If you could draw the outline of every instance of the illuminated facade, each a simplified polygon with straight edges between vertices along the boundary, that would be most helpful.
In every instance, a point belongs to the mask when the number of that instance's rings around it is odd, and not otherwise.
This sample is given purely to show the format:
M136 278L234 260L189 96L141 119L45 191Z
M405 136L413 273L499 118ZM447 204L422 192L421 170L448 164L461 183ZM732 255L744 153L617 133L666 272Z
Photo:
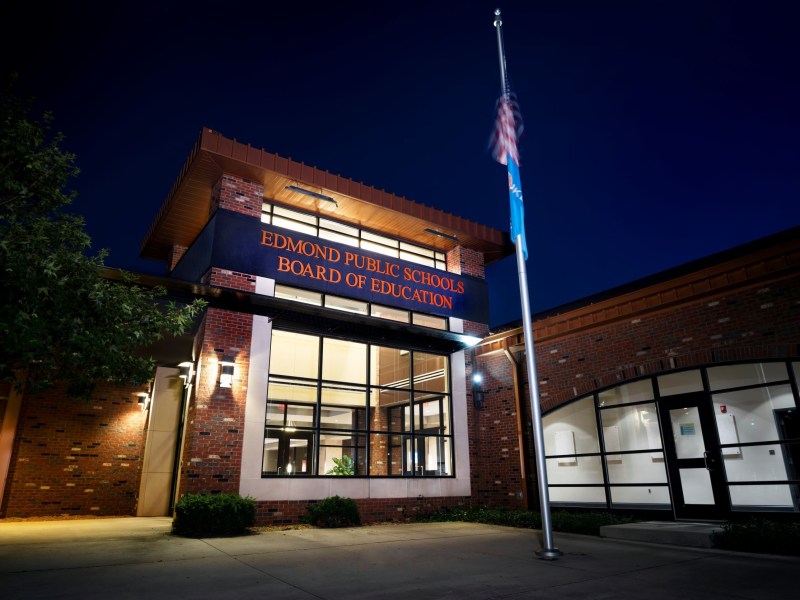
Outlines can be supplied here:
M462 504L535 509L539 508L522 327L513 323L489 332L485 266L514 254L508 234L203 130L143 241L141 255L165 263L164 277L141 276L142 284L163 285L177 302L202 297L210 303L192 332L153 349L159 364L151 384L138 389L100 385L89 403L68 402L58 388L34 395L0 386L0 472L3 482L0 517L59 515L169 515L181 494L232 492L256 498L259 524L295 523L310 503L335 494L357 500L364 521L403 520L420 513ZM645 511L673 519L723 518L733 513L798 513L800 448L797 413L800 363L800 232L797 228L532 316L551 505Z
M167 261L171 281L192 283L227 292L226 299L207 293L210 305L193 339L192 354L180 361L193 375L184 379L179 448L170 502L186 492L234 492L257 499L260 522L292 522L305 512L306 503L336 494L356 499L366 518L385 519L470 501L471 491L468 429L471 407L467 397L470 368L466 351L488 332L488 295L483 271L488 259L495 260L511 253L506 234L227 139L206 129L142 246L143 256ZM137 514L166 514L166 489L156 477L152 495L145 477ZM158 410L159 390L154 389L153 411Z
M798 408L800 373L800 228L795 228L535 316L533 333L542 412L549 501L553 506L649 512L667 519L724 519L736 514L796 515L800 510L800 423ZM486 378L487 409L477 418L502 419L505 411L521 415L517 423L506 417L506 430L516 435L521 453L504 455L521 475L512 478L507 489L518 492L516 506L538 507L527 386L523 358L525 346L521 327L511 327L487 337L475 350L478 368ZM477 496L480 501L515 506L514 498L485 479Z

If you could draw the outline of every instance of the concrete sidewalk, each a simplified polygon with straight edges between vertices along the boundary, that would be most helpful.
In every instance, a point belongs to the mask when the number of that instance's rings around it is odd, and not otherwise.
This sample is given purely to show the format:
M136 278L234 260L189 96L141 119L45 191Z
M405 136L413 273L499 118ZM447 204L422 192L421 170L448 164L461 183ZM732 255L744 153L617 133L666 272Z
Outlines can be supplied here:
M541 546L541 531L466 523L442 523L369 526L345 529L302 529L270 532L231 538L188 539L170 535L170 517L0 523L0 596L3 600L72 598L221 599L269 598L295 600L326 599L516 599L648 599L773 599L795 597L800 559L671 546L556 533L553 540L564 556L552 561L540 560L535 553Z

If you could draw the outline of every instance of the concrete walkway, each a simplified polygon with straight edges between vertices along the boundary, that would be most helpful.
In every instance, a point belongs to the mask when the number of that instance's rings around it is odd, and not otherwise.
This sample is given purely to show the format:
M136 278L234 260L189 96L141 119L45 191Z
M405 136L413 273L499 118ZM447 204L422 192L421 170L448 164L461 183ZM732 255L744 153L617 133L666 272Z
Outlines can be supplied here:
M270 532L231 538L188 539L170 535L171 519L165 517L23 522L0 522L0 596L3 600L76 598L199 599L247 598L293 600L424 599L631 599L666 600L777 599L795 597L800 559L554 533L554 541L564 555L553 561L540 560L535 553L541 546L541 531L465 523L443 523L369 526L345 529L302 529Z

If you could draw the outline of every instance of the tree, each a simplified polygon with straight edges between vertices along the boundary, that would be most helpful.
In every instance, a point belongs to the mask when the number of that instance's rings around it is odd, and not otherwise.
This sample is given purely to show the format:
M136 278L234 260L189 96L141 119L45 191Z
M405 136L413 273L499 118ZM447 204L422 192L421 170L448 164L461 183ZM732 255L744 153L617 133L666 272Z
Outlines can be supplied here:
M124 273L120 282L102 277L107 251L90 254L90 237L85 233L83 218L65 211L76 195L67 185L78 173L74 155L62 150L63 134L51 132L52 115L46 112L39 121L29 119L32 100L21 100L12 93L17 78L11 76L0 98L0 295L0 379L36 391L63 382L69 396L89 398L96 382L143 384L151 378L156 362L141 351L165 336L183 334L206 305L202 299L183 306L167 300L164 288L138 286L135 274Z

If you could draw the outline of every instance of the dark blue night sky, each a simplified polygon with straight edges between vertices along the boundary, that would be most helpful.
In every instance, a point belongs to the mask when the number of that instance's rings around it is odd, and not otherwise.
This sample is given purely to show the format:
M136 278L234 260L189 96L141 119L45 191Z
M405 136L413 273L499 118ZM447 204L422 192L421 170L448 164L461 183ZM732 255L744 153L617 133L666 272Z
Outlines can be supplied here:
M3 71L20 71L19 95L38 97L37 110L51 110L81 168L74 211L84 215L95 249L109 248L108 266L161 274L164 264L138 258L140 244L203 126L228 137L507 231L509 215L505 167L491 160L487 145L501 88L493 9L502 9L508 73L524 118L525 132L519 144L529 257L526 265L532 309L543 311L800 224L800 37L796 33L800 4L786 1L578 1L379 3L256 2L62 3L48 10L20 0L7 0L0 8ZM489 267L492 327L521 318L514 256Z

